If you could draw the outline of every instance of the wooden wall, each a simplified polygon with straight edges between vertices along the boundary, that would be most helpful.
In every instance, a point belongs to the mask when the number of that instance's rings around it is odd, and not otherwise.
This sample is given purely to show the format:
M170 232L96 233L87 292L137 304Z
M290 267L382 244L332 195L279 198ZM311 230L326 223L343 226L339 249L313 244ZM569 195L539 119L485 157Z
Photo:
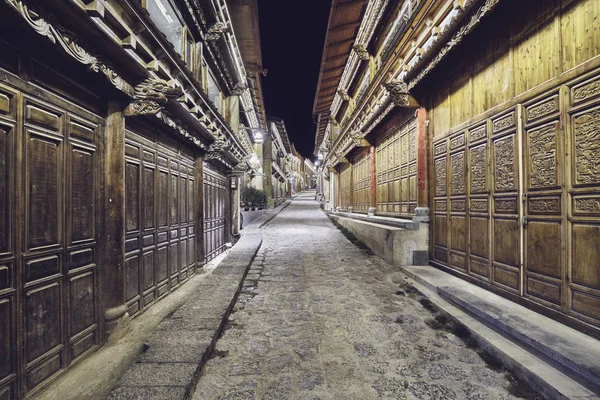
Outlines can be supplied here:
M483 21L481 25L452 56L446 65L441 65L435 80L435 91L429 102L430 114L430 132L434 137L445 133L506 102L570 70L600 54L600 0L569 1L565 0L546 0L529 2L508 1Z

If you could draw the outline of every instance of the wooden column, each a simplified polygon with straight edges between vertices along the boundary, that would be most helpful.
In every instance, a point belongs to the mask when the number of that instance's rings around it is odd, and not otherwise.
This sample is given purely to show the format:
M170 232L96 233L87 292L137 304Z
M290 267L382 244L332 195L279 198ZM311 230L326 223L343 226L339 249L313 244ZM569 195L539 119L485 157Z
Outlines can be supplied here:
M273 195L272 186L272 140L270 130L265 135L264 141L262 147L263 164L264 184L264 191L266 192L267 200L267 208L270 209L274 207Z
M421 107L416 111L417 123L417 143L418 147L417 162L417 179L418 183L417 200L417 206L413 220L423 222L428 222L430 218L427 173L427 113L425 108Z
M124 268L125 248L125 123L122 111L124 107L118 102L110 102L108 106L108 116L106 122L106 144L104 164L105 184L104 191L105 195L104 244L103 254L105 271L103 280L104 316L108 343L114 343L123 335L129 318L125 302Z
M377 205L376 200L376 170L375 147L371 145L370 150L370 206L368 211L368 215L373 216L376 214L376 209Z
M194 196L195 202L194 206L195 234L196 259L195 261L197 269L203 267L205 263L204 232L204 202L203 179L203 158L200 154L196 153L195 158L195 177Z

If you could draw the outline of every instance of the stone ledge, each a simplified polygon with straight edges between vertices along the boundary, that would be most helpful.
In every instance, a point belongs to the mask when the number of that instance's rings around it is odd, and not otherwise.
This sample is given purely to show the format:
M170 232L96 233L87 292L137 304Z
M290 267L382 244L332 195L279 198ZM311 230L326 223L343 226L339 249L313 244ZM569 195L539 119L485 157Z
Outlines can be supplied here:
M329 212L328 215L338 216L352 219L364 221L378 224L411 230L418 230L420 226L420 223L415 221L397 218L380 216L370 216L361 214L342 212Z
M410 221L405 221L410 228L403 226L396 226L380 224L377 217L351 218L345 217L346 213L330 213L329 217L354 234L354 236L370 248L376 254L381 257L387 262L395 266L415 265L415 259L421 259L422 257L415 257L416 252L428 251L429 230L427 224L414 223ZM429 260L421 260L424 263Z
M600 342L593 338L536 312L431 266L406 266L401 269L425 289L432 301L463 323L490 353L500 359L507 369L516 372L547 398L552 399L599 399L600 390L597 385L600 369Z

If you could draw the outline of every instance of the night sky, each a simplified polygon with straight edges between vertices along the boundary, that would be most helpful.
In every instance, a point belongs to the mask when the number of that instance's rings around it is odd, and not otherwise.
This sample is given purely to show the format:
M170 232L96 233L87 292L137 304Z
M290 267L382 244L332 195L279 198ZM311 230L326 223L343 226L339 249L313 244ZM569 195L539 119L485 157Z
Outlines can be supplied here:
M312 111L331 3L331 0L304 0L300 1L280 0L258 0L260 32L262 48L263 68L268 69L268 75L262 79L265 104L267 114L284 120L290 139L295 145L296 149L305 157L313 159L314 141L316 126L313 122Z

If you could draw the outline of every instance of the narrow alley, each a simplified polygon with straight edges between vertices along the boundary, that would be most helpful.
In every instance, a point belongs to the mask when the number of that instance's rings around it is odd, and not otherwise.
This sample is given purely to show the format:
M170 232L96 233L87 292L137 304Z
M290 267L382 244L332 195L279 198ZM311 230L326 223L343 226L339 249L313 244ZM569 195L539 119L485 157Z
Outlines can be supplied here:
M206 365L195 391L193 399L439 399L495 399L536 398L534 394L516 383L510 375L492 361L485 362L469 344L440 325L443 317L437 318L419 302L420 297L408 283L408 278L386 263L351 243L332 223L314 200L314 192L304 192L263 229L263 243L250 269L239 297L222 336L217 342L213 357Z

